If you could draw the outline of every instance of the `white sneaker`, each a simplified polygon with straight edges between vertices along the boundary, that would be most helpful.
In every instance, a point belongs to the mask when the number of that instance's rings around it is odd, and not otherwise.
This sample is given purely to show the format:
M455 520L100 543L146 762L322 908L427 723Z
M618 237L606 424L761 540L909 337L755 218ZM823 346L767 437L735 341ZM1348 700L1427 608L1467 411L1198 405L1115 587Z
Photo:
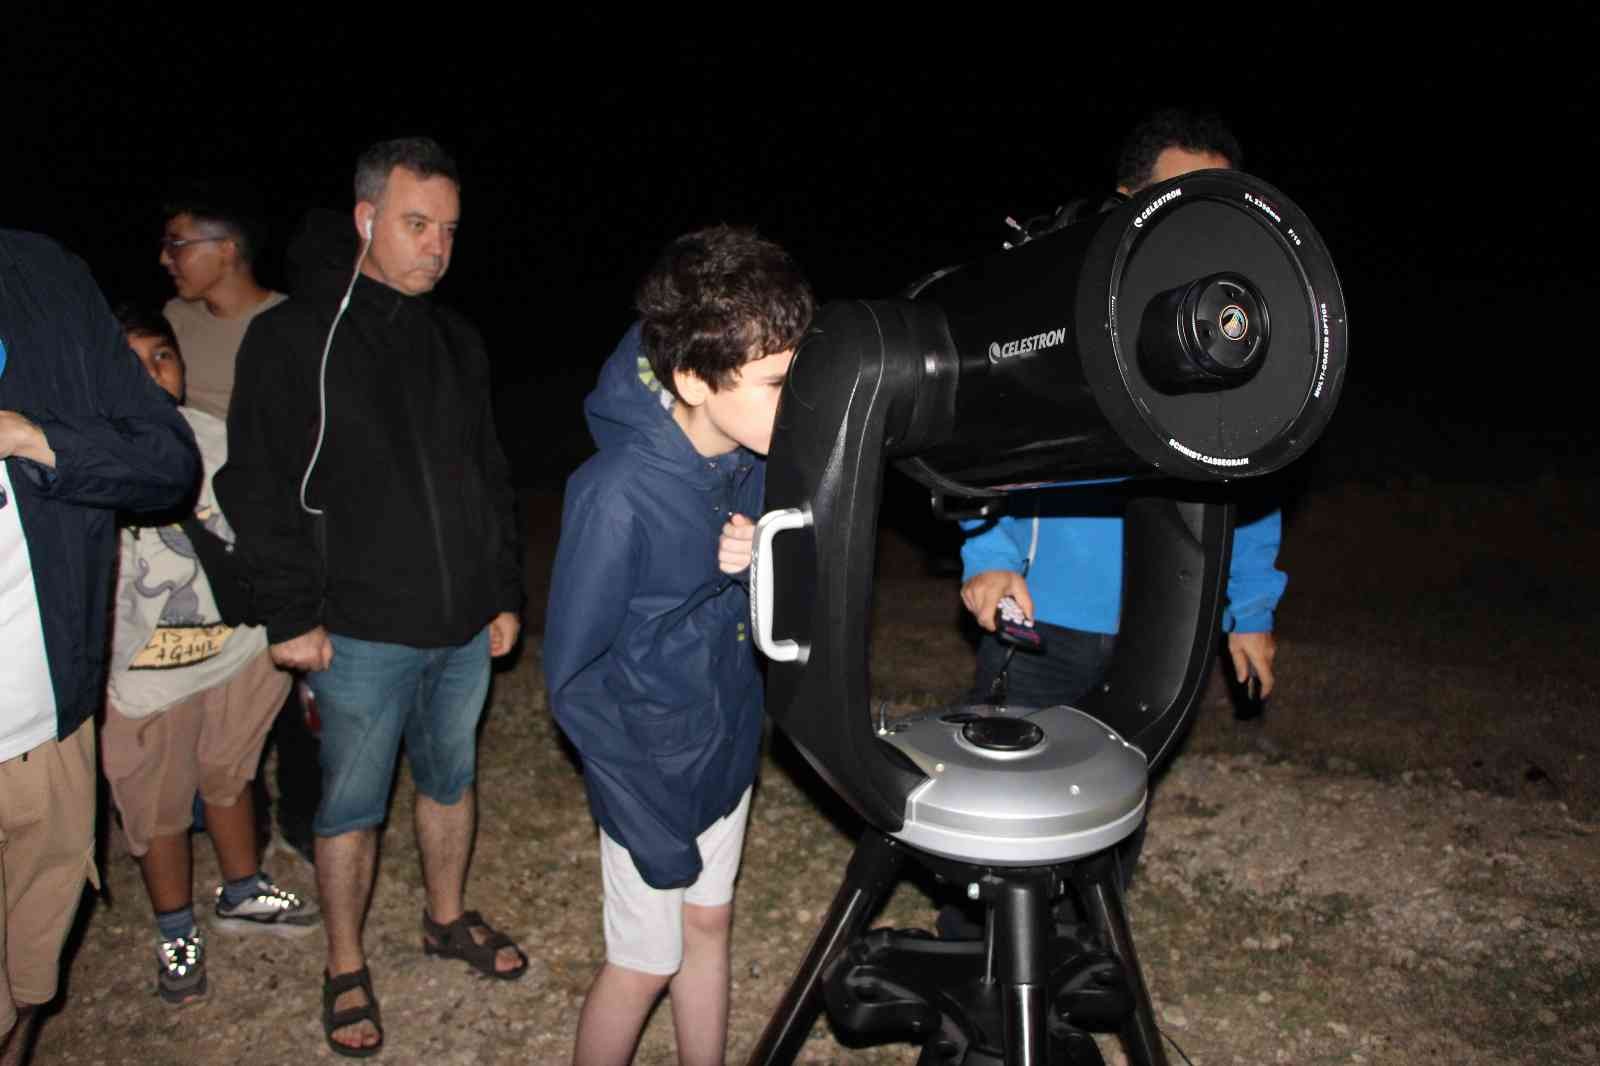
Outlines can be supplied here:
M311 932L320 922L320 911L314 902L279 887L264 872L258 875L258 891L234 907L229 908L224 905L222 886L217 887L214 926L225 931L249 933L270 932L286 935L301 935Z

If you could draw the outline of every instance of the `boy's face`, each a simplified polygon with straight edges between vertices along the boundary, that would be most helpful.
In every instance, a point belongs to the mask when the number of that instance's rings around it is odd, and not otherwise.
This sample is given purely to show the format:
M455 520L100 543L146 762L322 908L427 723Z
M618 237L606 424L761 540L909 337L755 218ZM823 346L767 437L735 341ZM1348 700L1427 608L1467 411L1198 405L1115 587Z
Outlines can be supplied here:
M737 371L732 382L714 391L694 375L679 371L675 381L684 405L675 405L675 412L681 410L680 421L698 451L707 456L723 454L740 445L765 456L770 446L781 389L795 353L790 349L749 361Z
M185 391L185 366L175 345L163 337L147 334L128 335L128 342L151 377L176 400L181 402Z

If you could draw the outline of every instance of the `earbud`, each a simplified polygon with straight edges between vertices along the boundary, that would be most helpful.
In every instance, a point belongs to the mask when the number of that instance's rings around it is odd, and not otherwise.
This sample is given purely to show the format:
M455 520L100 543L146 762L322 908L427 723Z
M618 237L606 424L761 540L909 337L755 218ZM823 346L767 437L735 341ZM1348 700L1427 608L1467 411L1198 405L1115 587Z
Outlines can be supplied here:
M364 226L365 239L370 242L372 240L373 232L373 218L369 217Z

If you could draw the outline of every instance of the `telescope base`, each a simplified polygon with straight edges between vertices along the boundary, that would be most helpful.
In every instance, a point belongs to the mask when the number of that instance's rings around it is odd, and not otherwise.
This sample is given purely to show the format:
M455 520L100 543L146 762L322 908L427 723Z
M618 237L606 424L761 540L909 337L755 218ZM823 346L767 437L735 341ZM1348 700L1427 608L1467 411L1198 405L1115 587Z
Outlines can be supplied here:
M895 1042L921 1044L920 1066L1105 1066L1092 1032L1117 1032L1131 1066L1168 1066L1138 962L1121 895L1121 876L1114 848L1071 862L1042 867L1014 868L973 865L923 854L869 827L863 834L840 889L790 987L747 1062L752 1066L792 1064L824 1008L841 1040L861 1046ZM986 905L986 931L983 939L941 939L921 930L865 930L867 921L892 889L907 858L927 868L943 881L964 886Z

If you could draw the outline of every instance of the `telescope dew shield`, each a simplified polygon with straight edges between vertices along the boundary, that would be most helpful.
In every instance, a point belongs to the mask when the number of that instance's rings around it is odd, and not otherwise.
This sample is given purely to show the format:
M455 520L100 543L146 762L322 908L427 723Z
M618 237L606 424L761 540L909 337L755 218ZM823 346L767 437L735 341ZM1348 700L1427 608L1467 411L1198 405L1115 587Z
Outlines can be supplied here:
M1348 341L1343 293L1327 249L1301 210L1270 185L1240 171L1197 171L1144 191L1113 211L935 278L914 294L944 311L961 369L953 430L948 440L901 464L910 475L942 492L978 496L1044 484L1161 474L1190 480L1219 481L1265 474L1294 460L1314 442L1331 415L1345 372Z

